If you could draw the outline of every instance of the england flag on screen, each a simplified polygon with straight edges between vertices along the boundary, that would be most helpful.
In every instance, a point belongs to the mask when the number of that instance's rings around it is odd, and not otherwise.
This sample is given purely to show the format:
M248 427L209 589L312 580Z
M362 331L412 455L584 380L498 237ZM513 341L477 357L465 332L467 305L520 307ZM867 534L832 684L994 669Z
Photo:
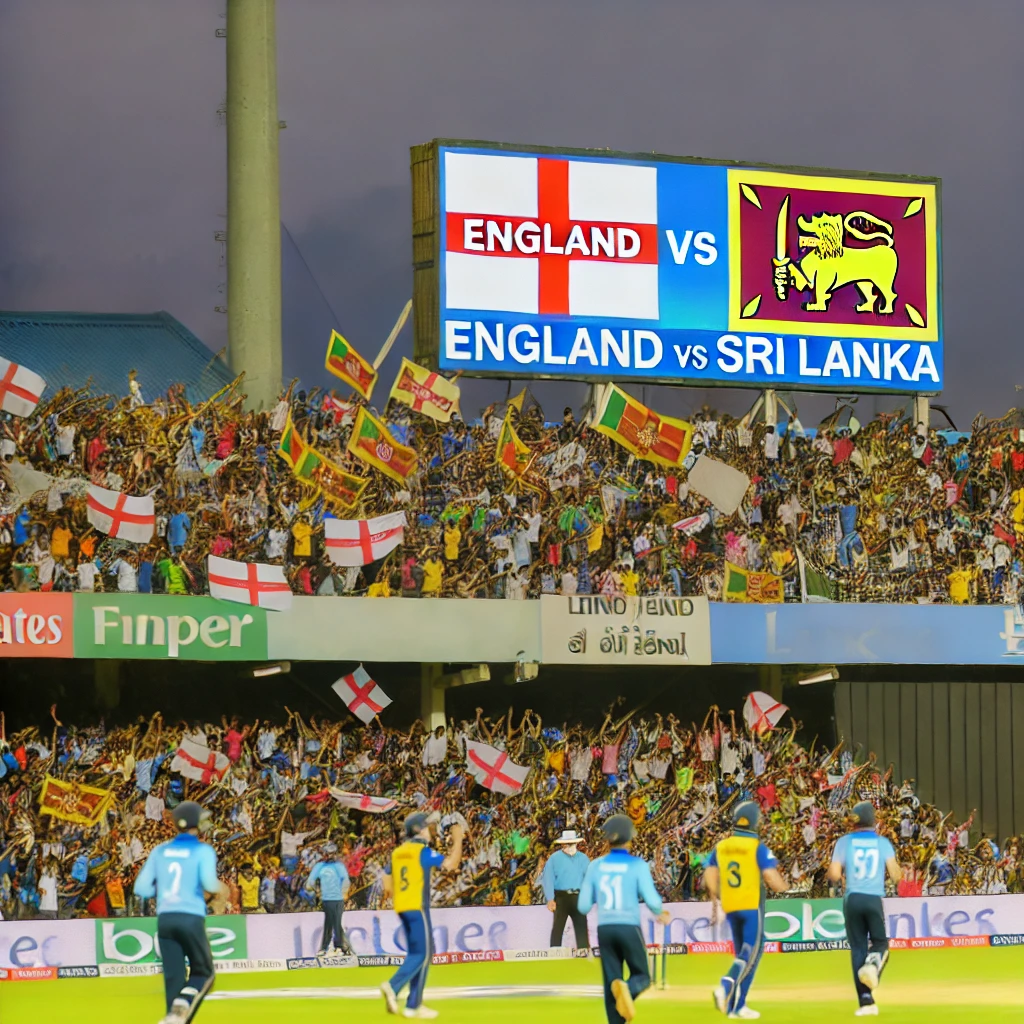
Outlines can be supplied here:
M446 226L445 297L447 308L547 315L569 315L653 320L659 317L658 268L657 169L651 166L542 157L504 156L445 151L444 209Z

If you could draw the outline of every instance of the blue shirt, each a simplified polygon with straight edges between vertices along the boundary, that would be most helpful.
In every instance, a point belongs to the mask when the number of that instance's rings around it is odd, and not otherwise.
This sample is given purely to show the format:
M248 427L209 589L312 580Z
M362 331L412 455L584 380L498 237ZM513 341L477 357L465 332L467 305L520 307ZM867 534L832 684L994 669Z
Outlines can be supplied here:
M216 893L220 887L217 871L217 857L213 848L189 833L181 833L173 839L154 848L135 882L134 893L141 898L157 898L156 914L177 913L206 916L204 893Z
M168 543L175 546L183 546L187 541L188 531L191 527L191 523L190 518L187 513L176 513L170 517L168 528Z
M579 852L571 856L562 850L558 850L548 858L541 876L541 883L546 903L554 899L554 892L562 890L580 890L590 861L585 855Z
M831 861L844 865L846 894L855 893L881 897L885 895L886 860L895 858L895 851L890 841L883 836L879 836L873 829L860 829L839 838Z
M312 890L319 881L321 901L341 901L344 897L344 892L349 884L349 875L343 863L331 860L317 863L310 874L305 887Z
M593 861L587 869L578 899L578 910L585 915L596 902L598 909L598 925L633 925L639 927L641 923L641 901L656 915L663 910L663 903L654 886L649 866L646 862L623 849L615 849L605 856Z

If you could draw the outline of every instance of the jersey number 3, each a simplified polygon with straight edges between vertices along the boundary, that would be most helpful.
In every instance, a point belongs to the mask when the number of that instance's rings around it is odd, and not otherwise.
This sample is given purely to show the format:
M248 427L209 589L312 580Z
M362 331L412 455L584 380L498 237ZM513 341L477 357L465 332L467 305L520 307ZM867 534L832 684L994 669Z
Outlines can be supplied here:
M732 861L727 864L726 873L726 881L730 888L739 888L742 884L739 861Z
M614 876L602 875L600 882L600 887L602 899L602 909L607 911L620 910L623 902L622 895L623 889L621 876Z

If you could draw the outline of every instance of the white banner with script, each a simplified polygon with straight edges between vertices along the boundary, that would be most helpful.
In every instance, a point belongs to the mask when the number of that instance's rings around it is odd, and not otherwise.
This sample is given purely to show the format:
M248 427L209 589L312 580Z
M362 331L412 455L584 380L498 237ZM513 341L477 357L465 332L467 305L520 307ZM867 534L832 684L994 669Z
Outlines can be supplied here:
M606 597L598 595L575 595L571 596L542 596L541 601L541 634L542 662L552 664L606 665L617 664L648 665L707 665L711 663L711 638L709 605L706 597Z

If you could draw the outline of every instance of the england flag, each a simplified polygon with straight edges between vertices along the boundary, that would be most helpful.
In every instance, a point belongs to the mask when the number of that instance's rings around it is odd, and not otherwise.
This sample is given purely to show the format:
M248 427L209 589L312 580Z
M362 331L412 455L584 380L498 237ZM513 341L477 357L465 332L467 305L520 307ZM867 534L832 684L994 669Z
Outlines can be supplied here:
M88 522L100 532L117 539L143 544L150 541L155 531L155 514L154 499L150 496L131 496L90 484L87 495L86 512Z
M330 559L336 565L350 567L367 565L382 558L403 543L407 521L405 512L396 512L366 520L345 520L329 517L324 520L325 544Z
M489 745L474 741L467 741L467 770L481 786L491 791L507 795L514 795L520 792L531 769L527 766L521 766L510 760L507 753Z
M262 563L241 562L209 554L207 563L210 595L218 599L285 612L291 608L293 595L282 566Z
M46 386L45 381L41 376L25 367L0 357L0 410L21 417L27 417L34 411Z
M659 317L657 170L654 166L556 158L489 155L448 151L444 153L445 271L445 303L451 309L504 311L540 315L568 315L653 320Z

